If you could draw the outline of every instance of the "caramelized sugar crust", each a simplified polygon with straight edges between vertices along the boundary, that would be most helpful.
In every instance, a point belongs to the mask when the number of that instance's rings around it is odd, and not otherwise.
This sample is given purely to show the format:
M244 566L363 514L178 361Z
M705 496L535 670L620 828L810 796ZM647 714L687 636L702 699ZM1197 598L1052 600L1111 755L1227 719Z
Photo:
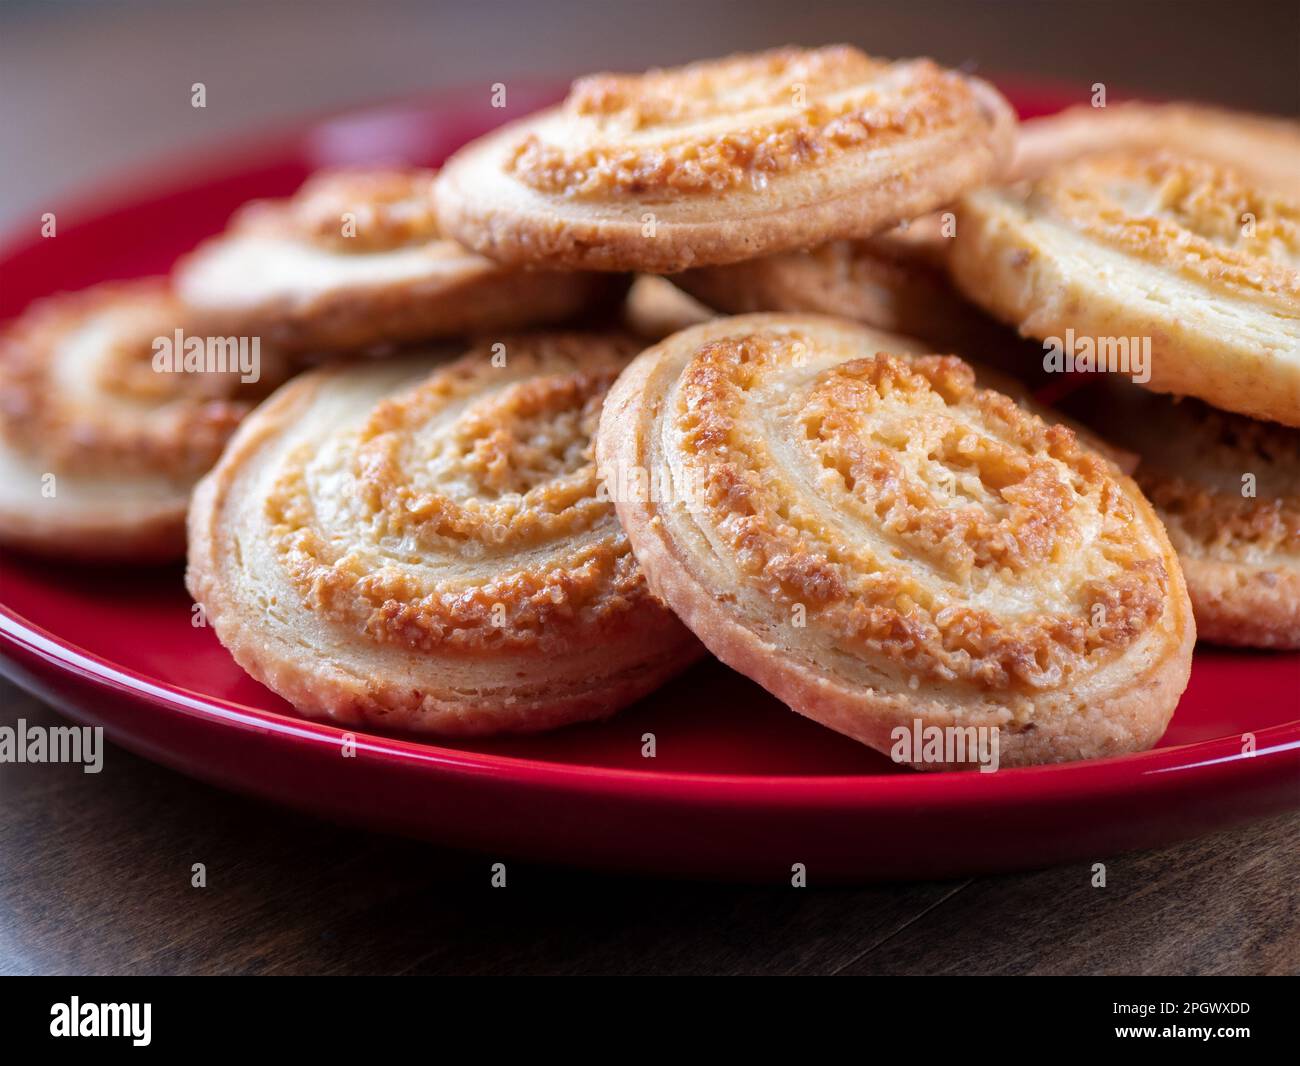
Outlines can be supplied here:
M1059 686L1132 646L1162 614L1170 582L1158 548L1133 537L1134 507L1105 460L1079 446L1071 430L1042 422L1005 396L975 387L973 370L956 357L905 358L882 351L810 372L799 371L800 346L809 351L817 341L793 334L760 332L707 344L686 367L671 415L683 449L683 475L701 487L695 521L702 519L727 548L744 583L785 617L802 604L812 641L889 664L920 681L967 683L983 690L1030 692ZM1033 604L1007 610L1033 589ZM815 484L815 500L801 491Z
M1289 556L1300 562L1300 430L1220 411L1187 398L1179 403L1181 418L1196 422L1195 453L1189 452L1183 464L1144 460L1135 476L1166 524L1216 558L1246 559L1279 555ZM1203 465L1233 472L1229 482L1203 474ZM1253 496L1243 494L1241 476L1252 473L1257 479Z
M1270 304L1293 313L1300 304L1300 200L1269 192L1226 165L1167 154L1118 153L1088 158L1056 169L1037 183L1027 199L1028 206L1066 224L1102 244L1221 291Z
M814 247L716 267L697 268L673 276L673 283L713 308L730 313L771 312L808 312L841 316L880 329L922 338L941 351L957 350L971 357L989 350L1005 355L1006 339L1003 329L957 294L941 265L949 239L942 234L942 220L932 216L913 225L868 238L835 240Z
M1253 179L1285 195L1300 187L1300 122L1183 103L1154 104L1135 101L1099 108L1083 104L1020 124L1015 159L1010 175L1014 180L1035 179L1062 162L1082 156L1137 148L1147 153L1167 151L1194 158L1208 159L1248 171Z
M1199 637L1213 642L1258 647L1300 647L1300 430L1223 411L1191 398L1176 400L1112 381L1082 388L1067 401L1072 411L1106 437L1141 456L1134 477L1156 509L1179 556L1194 609Z
M598 499L592 443L605 393L638 345L621 338L557 334L505 339L506 366L494 365L492 346L484 344L374 407L356 432L318 458L313 447L285 457L265 505L274 551L309 611L352 631L364 641L418 650L444 649L458 652L559 651L624 635L627 631L677 625L667 610L650 595L609 501ZM344 532L320 521L321 514L343 508L348 515Z
M1149 390L1177 396L1193 396L1220 409L1300 427L1300 198L1258 177L1251 168L1140 147L1098 155L1086 155L1061 164L1036 181L975 191L959 204L957 232L948 259L949 270L963 294L1027 336L1047 341L1073 335L1102 344L1125 338L1151 355L1132 377Z
M337 352L420 341L435 337L470 336L485 330L517 330L533 324L564 321L617 299L625 287L621 279L593 278L586 274L512 270L471 251L446 235L438 221L432 193L432 170L377 168L322 171L307 180L291 198L253 202L237 213L228 229L184 258L176 269L177 292L194 306L240 320L291 352Z
M385 252L441 240L430 193L435 171L424 169L348 169L321 172L309 178L289 200L261 201L246 206L236 217L236 228L298 238L335 252L356 253Z
M859 149L876 148L943 130L992 126L966 79L927 60L893 63L868 57L855 48L841 45L811 50L786 48L637 75L600 74L577 80L563 107L562 142L535 132L523 138L507 161L508 170L536 191L578 198L639 197L661 193L701 195L745 187L760 189L774 176L817 165Z
M187 337L203 337L219 327L189 313L160 280L102 285L83 292L57 296L36 303L0 337L0 433L9 445L35 463L59 472L103 475L156 474L191 481L213 465L237 424L284 376L283 364L273 351L263 347L260 381L242 383L239 373L161 372L154 370L155 339L173 340L177 328Z

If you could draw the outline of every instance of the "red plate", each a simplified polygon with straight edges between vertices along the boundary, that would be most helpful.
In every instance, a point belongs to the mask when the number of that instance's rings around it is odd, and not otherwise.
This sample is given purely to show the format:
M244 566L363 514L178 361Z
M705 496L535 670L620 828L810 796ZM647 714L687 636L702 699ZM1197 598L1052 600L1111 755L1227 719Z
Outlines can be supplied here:
M217 784L334 818L486 852L644 872L783 880L802 862L812 880L949 875L1099 858L1300 806L1300 656L1198 649L1190 687L1158 749L1110 760L982 774L919 775L793 714L756 686L716 663L703 664L612 721L525 739L435 745L368 733L357 735L355 758L343 757L342 730L295 716L289 706L243 674L207 629L194 628L179 571L77 568L5 553L0 560L0 651L4 673L131 750ZM8 318L40 295L108 279L162 272L197 240L220 229L231 210L251 197L286 194L320 165L388 160L435 163L458 144L508 116L489 107L486 92L373 109L147 175L98 209L60 210L57 239L24 238L1 253L0 317ZM512 115L556 94L511 88ZM1042 113L1059 101L1016 92L1023 114ZM641 757L645 733L655 733L657 758Z

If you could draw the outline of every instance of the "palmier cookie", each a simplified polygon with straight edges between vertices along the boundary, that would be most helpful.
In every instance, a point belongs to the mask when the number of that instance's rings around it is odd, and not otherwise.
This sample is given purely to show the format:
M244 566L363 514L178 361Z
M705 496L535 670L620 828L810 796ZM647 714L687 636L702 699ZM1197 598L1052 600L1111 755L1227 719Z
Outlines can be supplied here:
M599 74L577 80L564 104L494 131L456 153L434 185L439 215L451 236L501 262L667 273L690 267L734 262L849 236L865 236L926 213L1004 171L1013 149L1015 113L990 85L924 60L891 62L873 59L846 45L807 50L793 47L632 75Z
M1215 161L1246 171L1264 187L1286 195L1300 188L1300 124L1292 120L1240 113L1197 104L1128 102L1101 108L1082 105L1051 115L1025 121L1018 126L1015 158L1009 180L1037 179L1056 165L1077 157L1126 149L1169 152Z
M794 251L733 264L689 270L672 276L674 283L709 306L733 314L756 312L808 312L846 317L876 328L923 338L933 344L972 352L1004 341L1005 330L987 318L954 290L944 271L936 265L946 240L932 215L917 224L928 232L923 240L910 240L909 231L894 230L871 238L833 241L806 251Z
M1201 639L1224 644L1272 648L1300 648L1300 430L1219 411L1191 398L1178 401L1119 382L1083 389L1070 402L1081 418L1114 442L1137 453L1141 459L1134 476L1162 520L1181 561Z
M1108 368L1122 371L1153 390L1200 398L1215 406L1264 419L1300 426L1300 200L1268 192L1244 173L1205 160L1137 150L1073 160L1035 182L974 193L962 202L948 265L967 296L1029 336L1066 348L1080 344L1104 355Z
M661 276L644 275L637 278L630 289L626 303L624 317L626 327L649 342L662 340L672 334L716 317L708 309ZM1021 380L987 364L971 361L978 385L1010 395L1020 405L1045 420L1067 425L1090 447L1098 451L1117 465L1125 473L1131 473L1137 466L1137 455L1106 441L1061 412L1038 403L1030 390ZM925 342L908 340L914 351L925 352ZM1005 346L1007 332L989 321Z
M996 728L1002 765L1063 761L1145 749L1158 741L1188 679L1195 627L1181 573L1162 526L1134 483L1062 426L1049 425L1001 394L977 388L971 367L953 356L906 356L907 340L829 318L755 314L694 327L646 351L624 373L607 400L598 438L599 467L649 583L717 657L757 681L800 713L884 752L913 725Z
M160 279L104 285L39 301L0 332L0 542L32 551L82 559L164 561L184 555L186 507L194 483L216 461L234 428L252 407L287 376L285 358L259 338L227 336L183 307Z
M255 202L238 211L227 232L203 244L177 266L177 288L192 306L246 319L256 329L290 349L335 351L562 321L591 306L612 301L622 288L618 280L589 274L514 270L490 261L446 238L434 215L429 191L434 172L425 170L327 171L312 178L289 200Z
M190 519L189 589L240 666L308 715L415 732L463 735L534 731L606 716L656 687L703 652L692 636L649 592L609 501L598 498L592 441L605 391L639 345L616 336L534 333L482 344L450 363L423 356L319 368L291 382L258 410L196 493Z

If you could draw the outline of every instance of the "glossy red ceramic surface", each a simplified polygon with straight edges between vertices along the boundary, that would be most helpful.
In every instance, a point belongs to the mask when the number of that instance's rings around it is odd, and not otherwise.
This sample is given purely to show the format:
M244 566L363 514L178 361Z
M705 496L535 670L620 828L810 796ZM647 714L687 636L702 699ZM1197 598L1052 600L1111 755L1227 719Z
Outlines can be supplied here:
M194 627L180 569L93 568L51 563L5 551L0 557L0 655L4 672L83 722L102 725L117 743L196 777L344 821L486 852L657 874L786 880L794 863L806 864L810 881L946 875L1101 858L1300 806L1300 656L1198 648L1190 686L1160 747L1141 755L1064 766L949 775L919 775L794 715L755 685L714 662L700 665L645 701L607 722L525 739L433 744L368 733L356 735L355 757L345 757L342 730L305 719L240 671L207 629ZM512 89L510 113L491 110L484 93L376 108L147 173L59 213L58 238L40 240L37 220L0 254L0 318L9 318L38 296L103 280L164 272L178 254L221 227L232 209L251 197L287 193L318 166L381 160L435 163L468 138L555 95ZM1065 97L1014 92L1025 115L1049 111ZM655 734L656 758L641 756L646 733Z

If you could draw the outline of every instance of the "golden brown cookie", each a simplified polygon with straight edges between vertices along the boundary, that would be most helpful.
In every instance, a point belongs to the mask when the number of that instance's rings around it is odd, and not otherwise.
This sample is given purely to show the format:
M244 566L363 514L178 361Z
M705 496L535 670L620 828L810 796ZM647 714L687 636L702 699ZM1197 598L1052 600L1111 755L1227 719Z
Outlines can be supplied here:
M1204 160L1138 150L1082 158L1062 164L1035 182L976 192L963 200L948 265L966 295L1025 334L1051 344L1104 355L1106 364L1156 391L1195 396L1215 406L1267 420L1300 426L1300 199L1275 194L1243 172Z
M600 471L650 584L712 652L806 716L882 751L891 752L899 730L936 726L996 730L1003 766L1097 757L1148 748L1159 739L1188 680L1195 630L1181 572L1163 528L1136 485L1062 426L1050 426L1003 395L976 387L972 368L955 357L909 355L910 341L825 317L756 314L695 326L640 354L609 394L597 439ZM921 768L950 768L959 760L938 760Z
M181 305L160 279L106 285L37 302L0 334L0 542L37 552L88 559L164 561L183 555L185 511L193 484L215 462L236 425L256 403L288 375L285 358L259 338L228 336Z
M648 692L702 653L698 643L648 590L609 501L598 499L592 439L606 390L640 344L622 337L572 334L528 334L482 344L448 363L430 355L322 368L290 382L247 421L216 468L199 486L191 513L188 588L240 666L308 715L387 728L451 735L536 731L605 716Z
M1269 648L1300 648L1300 430L1219 411L1191 398L1178 401L1117 382L1085 388L1069 400L1069 409L1114 442L1139 453L1140 463L1134 476L1162 519L1182 563L1200 638L1218 643Z
M445 166L434 188L439 217L449 233L467 246L505 263L664 273L737 261L853 236L866 236L923 214L1004 171L1013 147L1015 114L992 86L924 60L888 62L843 45L814 49L786 48L633 75L599 74L577 80L564 104L496 130L461 150Z
M1293 195L1300 186L1300 122L1242 113L1197 104L1128 102L1102 108L1080 105L1052 115L1024 121L1018 128L1016 155L1008 180L1037 179L1058 164L1082 156L1120 150L1168 151L1221 163L1248 171L1253 179L1276 192Z
M945 272L936 264L948 239L940 235L941 223L930 215L913 226L864 239L834 241L807 251L794 251L724 266L698 268L673 275L672 282L713 308L732 314L759 312L808 312L846 317L876 328L922 338L937 346L971 352L996 346L993 338L1003 331L954 290ZM913 237L912 229L927 231L924 238Z
M343 350L565 320L586 309L613 301L623 282L591 274L510 270L471 252L445 237L434 215L429 190L435 173L427 170L345 171L318 173L289 200L253 202L236 214L229 231L203 244L177 265L178 292L195 307L242 319L252 328L294 350Z

